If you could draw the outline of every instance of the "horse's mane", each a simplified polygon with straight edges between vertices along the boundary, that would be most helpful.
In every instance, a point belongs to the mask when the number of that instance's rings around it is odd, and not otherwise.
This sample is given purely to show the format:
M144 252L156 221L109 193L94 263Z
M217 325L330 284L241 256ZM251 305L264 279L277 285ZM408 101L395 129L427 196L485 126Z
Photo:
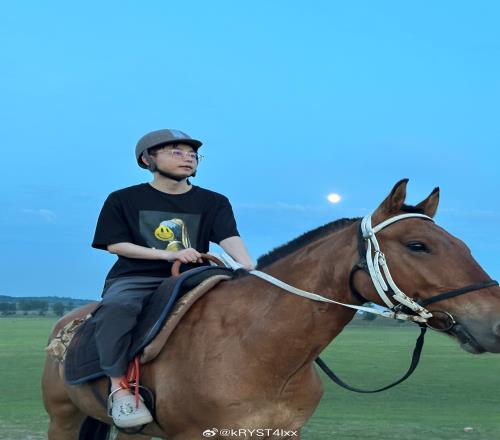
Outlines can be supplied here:
M359 219L360 218L342 218L329 223L304 233L296 238L279 247L275 248L257 259L257 269L261 269L288 255L310 243L331 233L347 227Z
M314 229L304 233L296 238L274 249L258 258L257 263L257 269L259 270L292 253L308 244L329 234L345 228L356 221L360 220L359 216L358 218L343 218L336 220ZM403 204L401 211L409 213L424 213L423 209L410 205Z

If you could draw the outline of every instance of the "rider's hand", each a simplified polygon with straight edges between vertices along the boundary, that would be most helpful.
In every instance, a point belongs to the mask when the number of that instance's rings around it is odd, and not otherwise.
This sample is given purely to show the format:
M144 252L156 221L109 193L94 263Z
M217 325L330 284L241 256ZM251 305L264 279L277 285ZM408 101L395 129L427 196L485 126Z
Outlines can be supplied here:
M174 252L171 252L168 261L172 261L179 260L183 263L202 263L201 255L196 249L192 248L189 248Z

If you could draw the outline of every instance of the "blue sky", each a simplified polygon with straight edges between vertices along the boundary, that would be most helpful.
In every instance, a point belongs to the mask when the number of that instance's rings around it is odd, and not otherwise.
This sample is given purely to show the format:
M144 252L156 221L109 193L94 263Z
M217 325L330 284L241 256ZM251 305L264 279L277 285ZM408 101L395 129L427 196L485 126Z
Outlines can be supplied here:
M51 295L97 298L114 257L90 247L97 215L109 191L150 180L150 175L135 164L133 149L139 136L158 128L178 128L204 141L202 152L206 157L193 183L227 194L232 201L240 229L254 258L308 230L339 217L360 216L375 208L399 179L409 177L409 202L419 202L437 185L443 191L437 222L466 242L491 277L500 278L498 225L500 218L499 176L500 31L498 2L298 1L187 1L33 2L4 2L1 7L0 108L0 134L3 164L0 180L2 207L0 214L0 295ZM343 202L332 206L325 198L331 191L343 195Z

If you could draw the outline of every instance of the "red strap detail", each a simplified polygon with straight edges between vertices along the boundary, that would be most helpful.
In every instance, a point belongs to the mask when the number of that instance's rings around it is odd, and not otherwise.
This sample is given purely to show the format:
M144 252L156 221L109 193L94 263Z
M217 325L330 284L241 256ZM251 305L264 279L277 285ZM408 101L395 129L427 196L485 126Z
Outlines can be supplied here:
M139 390L140 380L140 367L139 356L136 356L133 361L131 361L128 367L127 373L125 378L120 382L120 386L125 389L129 389L132 382L134 385L134 392L136 404L136 408L140 407L139 406L140 398Z
M139 396L140 398L139 391L140 371L140 369L139 356L136 356L134 360L135 366L135 392L136 408L140 407L139 406Z

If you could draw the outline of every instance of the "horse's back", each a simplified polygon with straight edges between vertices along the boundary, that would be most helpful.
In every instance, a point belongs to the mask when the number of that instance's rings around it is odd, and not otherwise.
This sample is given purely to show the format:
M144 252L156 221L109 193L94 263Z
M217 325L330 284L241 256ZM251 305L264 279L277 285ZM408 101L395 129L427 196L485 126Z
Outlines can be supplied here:
M89 314L95 311L100 302L99 301L95 301L73 310L68 313L59 319L55 324L49 337L49 341L53 339L59 332L63 328L72 321L76 319L82 319Z

